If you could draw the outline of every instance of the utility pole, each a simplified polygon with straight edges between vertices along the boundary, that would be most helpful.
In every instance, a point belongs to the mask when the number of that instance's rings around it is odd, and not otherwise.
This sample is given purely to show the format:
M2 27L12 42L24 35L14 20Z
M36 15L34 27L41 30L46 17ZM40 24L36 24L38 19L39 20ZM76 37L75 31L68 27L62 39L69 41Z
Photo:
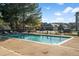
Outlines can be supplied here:
M77 34L79 37L79 12L76 12L75 17L76 15L76 28Z

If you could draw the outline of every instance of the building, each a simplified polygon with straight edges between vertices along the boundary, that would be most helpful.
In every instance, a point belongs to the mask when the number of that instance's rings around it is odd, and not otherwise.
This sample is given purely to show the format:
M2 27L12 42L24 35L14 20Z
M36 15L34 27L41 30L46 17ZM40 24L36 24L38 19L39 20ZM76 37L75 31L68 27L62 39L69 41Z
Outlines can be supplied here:
M53 25L52 27L51 23L42 23L41 28L41 30L53 30Z
M57 31L60 24L58 23L51 23L52 27L53 25L53 30L56 31Z
M75 26L76 28L75 23L42 23L41 28L43 30L47 30L58 31L58 28L61 24L63 27L64 31L75 31Z

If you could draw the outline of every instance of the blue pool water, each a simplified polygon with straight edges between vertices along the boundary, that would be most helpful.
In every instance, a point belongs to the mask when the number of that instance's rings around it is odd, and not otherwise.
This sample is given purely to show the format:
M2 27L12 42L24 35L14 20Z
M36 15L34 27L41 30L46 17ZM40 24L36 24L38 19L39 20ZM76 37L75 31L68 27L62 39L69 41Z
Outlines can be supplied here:
M66 40L70 38L71 37L58 36L54 36L44 35L40 35L28 34L6 34L8 35L3 35L3 36L11 38L19 38L23 40L28 40L40 42L45 43L53 44L57 44Z

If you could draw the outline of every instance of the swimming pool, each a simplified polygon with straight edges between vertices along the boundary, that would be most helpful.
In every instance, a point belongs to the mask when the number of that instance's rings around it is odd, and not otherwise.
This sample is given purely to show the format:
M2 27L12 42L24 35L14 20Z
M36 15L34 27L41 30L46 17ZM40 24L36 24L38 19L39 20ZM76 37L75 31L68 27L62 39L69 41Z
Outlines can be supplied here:
M61 36L55 36L45 35L41 35L29 34L6 34L8 35L3 35L4 37L13 38L18 38L22 40L30 40L36 42L44 43L51 44L60 44L64 42L69 40L71 37Z

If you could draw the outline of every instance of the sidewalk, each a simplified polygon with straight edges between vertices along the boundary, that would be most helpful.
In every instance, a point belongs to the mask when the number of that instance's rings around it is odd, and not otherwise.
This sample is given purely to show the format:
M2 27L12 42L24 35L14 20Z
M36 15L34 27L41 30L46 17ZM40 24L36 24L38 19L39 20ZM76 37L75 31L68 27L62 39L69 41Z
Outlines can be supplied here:
M11 39L7 40L1 43L0 45L4 47L13 51L17 52L15 53L9 54L12 52L8 52L7 54L7 52L4 54L3 55L9 55L7 56L14 55L18 55L16 53L18 53L25 56L79 56L79 49L73 48L69 47L71 46L66 46L62 45L64 46L50 45L40 44L29 41L18 40L14 39ZM0 54L1 56L2 54L3 53L4 53L4 51ZM79 41L78 40L78 42L79 42ZM67 44L67 43L66 42L66 44ZM78 44L78 46L79 46L79 45Z
M21 55L13 51L9 50L6 48L0 46L0 56L19 56Z

